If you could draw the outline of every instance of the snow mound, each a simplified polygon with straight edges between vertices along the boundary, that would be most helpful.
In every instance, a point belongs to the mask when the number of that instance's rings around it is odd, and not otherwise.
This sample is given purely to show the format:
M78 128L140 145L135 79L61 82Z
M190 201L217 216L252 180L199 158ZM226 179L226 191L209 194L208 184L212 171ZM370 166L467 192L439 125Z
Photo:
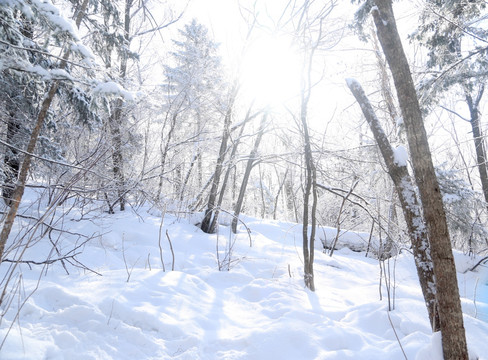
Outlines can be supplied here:
M403 351L409 359L442 359L438 335L431 335L426 311L418 284L412 256L408 252L388 261L394 275L395 299L389 302L396 309L388 312L388 296L383 280L380 297L378 260L366 257L364 252L353 252L347 248L337 250L332 257L317 249L315 260L315 281L317 290L313 293L304 288L301 252L301 229L299 225L244 217L251 234L242 227L237 236L232 235L227 226L221 226L218 234L206 235L189 221L166 215L160 232L161 219L146 213L126 211L112 216L101 215L90 220L72 221L68 224L72 233L97 234L84 247L78 258L90 271L68 266L68 276L59 261L47 268L21 265L23 294L33 294L24 302L13 301L4 316L0 333L3 340L10 331L0 351L1 359L181 359L279 359L283 360L308 359L404 359ZM486 341L488 334L488 270L480 266L476 272L459 273L459 279L469 346L472 355L487 360ZM49 241L41 240L26 256L49 252ZM363 244L369 238L349 231L340 237ZM76 236L64 234L61 247L68 249L79 241ZM460 268L468 269L469 258L455 254ZM336 229L323 229L327 239L332 239ZM174 251L174 264L172 254L166 231ZM7 269L1 266L2 276Z

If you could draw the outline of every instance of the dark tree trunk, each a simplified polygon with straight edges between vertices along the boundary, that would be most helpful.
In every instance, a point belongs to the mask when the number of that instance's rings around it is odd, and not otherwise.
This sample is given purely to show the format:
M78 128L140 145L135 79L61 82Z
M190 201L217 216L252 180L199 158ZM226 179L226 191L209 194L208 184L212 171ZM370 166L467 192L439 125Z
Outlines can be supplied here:
M232 150L229 159L229 165L225 173L220 192L216 206L218 210L222 205L225 193L232 169L236 169L235 162L235 158L239 144L245 129L245 125L250 118L250 113L251 109L249 109L246 115L244 122L242 123L238 137L233 142Z
M12 94L7 95L6 105L8 116L6 121L7 125L7 142L13 147L7 147L5 151L4 162L4 169L5 181L2 190L2 196L7 206L11 206L12 202L12 198L19 175L20 167L20 152L15 148L21 148L20 140L21 134L21 121L19 116L20 111L24 111L21 101L27 99L32 102L32 106L34 106L34 90L28 84L21 84L26 90L22 90L23 94L16 91ZM22 24L20 31L25 38L32 40L34 35L32 22L22 14L21 19Z
M311 146L311 141L308 128L307 119L307 110L308 98L310 93L302 98L301 113L300 117L303 134L305 161L306 170L305 168L306 183L304 191L302 239L303 245L304 267L304 278L305 286L312 291L315 291L313 266L314 258L314 246L316 227L316 214L317 200L316 177L316 170L313 158ZM310 235L308 233L309 223L311 228ZM310 197L312 194L312 201L310 210Z
M252 150L250 154L247 162L245 171L239 193L237 201L235 207L234 216L232 222L231 228L233 233L237 233L237 225L239 216L241 211L248 182L251 172L254 163L257 158L257 152L264 132L266 121L267 115L265 114L262 118L261 122L255 142Z
M396 25L391 0L375 0L376 7L372 12L379 39L391 71L404 121L416 183L418 187L429 239L431 246L431 252L436 280L436 297L438 304L444 359L468 360L468 355L456 271L442 198L434 168L423 119L408 62L403 49Z
M358 102L374 136L386 165L390 176L393 182L400 201L413 251L418 276L433 331L439 331L440 327L437 309L437 304L435 296L435 280L432 260L430 252L430 247L426 230L422 216L422 211L417 198L406 164L396 164L393 150L370 103L365 94L360 84L355 81L348 80L348 86Z
M11 206L12 202L12 198L17 180L19 175L20 165L20 154L15 147L8 147L5 149L4 164L4 172L5 178L2 190L2 196L7 206ZM20 124L17 118L15 109L11 109L8 113L7 128L7 142L12 145L17 145L14 139L17 138L20 131Z
M204 217L202 221L201 228L205 233L215 233L219 213L216 207L216 203L221 174L222 174L223 165L227 149L227 145L230 135L230 127L233 103L234 97L233 97L224 119L224 128L216 166L209 195L207 206Z

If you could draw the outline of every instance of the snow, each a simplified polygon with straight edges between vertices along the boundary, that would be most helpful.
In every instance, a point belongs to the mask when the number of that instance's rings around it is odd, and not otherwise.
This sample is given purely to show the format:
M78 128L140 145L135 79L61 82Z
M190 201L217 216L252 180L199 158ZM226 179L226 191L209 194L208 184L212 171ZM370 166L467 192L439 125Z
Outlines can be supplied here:
M72 20L64 18L60 13L59 9L55 6L48 0L32 0L32 6L36 8L37 11L48 19L51 24L57 27L59 31L69 33L72 38L79 41L79 36L75 30L76 26L74 24Z
M349 88L353 87L355 88L359 88L361 87L359 83L356 79L352 78L346 78L346 83Z
M81 62L85 65L90 67L94 65L95 59L95 57L91 50L82 44L78 42L79 43L72 43L71 46L71 50L80 54L83 58Z
M201 220L201 214L183 219L166 212L160 233L161 213L145 208L110 215L76 208L62 221L72 234L79 233L95 237L79 249L78 261L99 274L67 264L68 276L59 262L48 267L20 265L24 297L31 294L20 311L19 320L14 319L20 302L15 298L3 319L0 334L2 340L12 326L0 353L2 359L240 359L376 359L404 359L402 348L408 359L427 360L442 360L440 336L431 334L426 311L417 279L412 255L407 251L390 260L395 272L395 311L387 312L388 302L383 280L382 301L379 297L379 265L377 260L343 246L331 256L322 252L321 240L317 238L315 260L315 294L304 288L301 254L301 226L293 223L259 219L243 216L242 220L251 230L252 248L246 231L242 226L236 238L232 236L227 225L221 225L219 234L208 235L192 224ZM468 270L479 260L455 253L470 355L487 360L486 341L488 334L488 268L480 266L474 273ZM27 250L24 259L42 260L51 250L48 240L41 240ZM83 241L77 235L63 234L57 246L65 254ZM360 242L366 234L347 232L340 233L345 244ZM219 260L227 264L231 271L218 271L216 247L219 243ZM37 207L27 200L22 211L36 216ZM170 236L175 255L174 265L165 232ZM162 246L166 272L162 270L158 243ZM318 234L335 234L336 229L320 228ZM2 280L9 266L4 262L0 268ZM231 256L226 258L225 249L231 247ZM17 232L24 225L16 222Z
M394 162L399 166L407 166L408 158L408 151L405 146L401 145L400 145L395 148L393 152L394 158Z
M109 82L102 82L95 86L94 90L92 91L96 94L102 94L109 95L107 94L115 95L119 95L123 97L126 101L133 101L134 99L134 94L131 92L126 90L117 83L112 81L107 81Z

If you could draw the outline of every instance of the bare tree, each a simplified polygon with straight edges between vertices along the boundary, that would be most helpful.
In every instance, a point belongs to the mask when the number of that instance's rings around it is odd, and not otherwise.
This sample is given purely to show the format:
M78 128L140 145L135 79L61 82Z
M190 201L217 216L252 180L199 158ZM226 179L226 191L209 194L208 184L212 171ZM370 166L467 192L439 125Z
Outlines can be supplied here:
M374 136L398 195L406 223L408 232L412 246L417 272L433 331L440 331L437 307L437 303L435 297L435 280L429 242L420 206L417 197L411 178L408 172L407 164L398 161L391 146L373 109L360 84L356 80L348 79L348 86L359 104Z
M216 225L218 220L218 210L216 207L216 203L220 181L220 179L222 172L225 158L228 148L227 144L230 136L230 127L232 120L232 114L234 103L237 93L237 88L235 85L231 91L230 97L224 117L224 125L218 157L212 180L212 185L210 191L205 214L201 224L201 229L206 233L214 233L216 229Z
M376 7L372 8L372 13L379 40L391 70L405 126L416 183L418 187L426 225L431 247L431 251L437 288L436 296L438 304L444 359L468 360L468 355L455 266L441 193L435 172L419 103L409 66L396 25L391 0L374 0Z
M265 129L267 114L263 114L260 125L252 151L249 155L247 163L239 193L236 203L234 211L234 216L232 222L232 232L235 233L237 232L237 226L238 220L242 207L246 191L249 178L254 164L257 159L257 152Z

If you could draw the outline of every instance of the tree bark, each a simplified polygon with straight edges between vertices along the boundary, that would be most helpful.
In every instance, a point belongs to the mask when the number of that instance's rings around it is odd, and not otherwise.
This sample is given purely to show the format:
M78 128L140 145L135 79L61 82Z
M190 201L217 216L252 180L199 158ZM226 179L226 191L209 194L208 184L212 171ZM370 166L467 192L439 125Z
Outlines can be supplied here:
M431 252L436 280L436 297L438 304L444 359L468 360L468 355L456 271L442 198L435 172L421 111L407 59L403 49L396 25L391 0L375 0L376 7L372 11L373 16L379 39L391 71L404 121L416 183L418 187L429 239L431 246Z
M437 302L435 296L435 281L432 258L430 252L430 247L421 209L406 164L398 164L395 160L394 152L370 103L362 88L358 82L349 79L347 82L349 88L358 102L374 136L395 187L401 205L413 251L418 276L429 317L431 325L433 331L439 331L440 327L437 309Z
M226 170L220 191L216 206L220 208L223 202L224 197L227 186L232 170L236 168L235 158L240 141L244 132L245 126L247 122L250 118L250 114L251 108L249 108L244 121L241 126L238 137L233 142L232 150L229 157L229 164ZM233 199L236 197L232 197Z
M20 169L20 154L14 147L5 149L4 167L5 180L2 189L2 196L7 206L11 206L13 195L15 188L15 184L18 178ZM20 131L20 124L13 104L7 104L12 108L8 111L7 128L7 141L11 141L16 138L17 135Z
M217 198L219 185L226 153L228 140L230 136L230 127L232 115L233 102L235 98L235 91L234 89L231 100L224 119L224 128L216 166L213 178L206 211L200 228L206 233L215 233L219 213L215 206Z

